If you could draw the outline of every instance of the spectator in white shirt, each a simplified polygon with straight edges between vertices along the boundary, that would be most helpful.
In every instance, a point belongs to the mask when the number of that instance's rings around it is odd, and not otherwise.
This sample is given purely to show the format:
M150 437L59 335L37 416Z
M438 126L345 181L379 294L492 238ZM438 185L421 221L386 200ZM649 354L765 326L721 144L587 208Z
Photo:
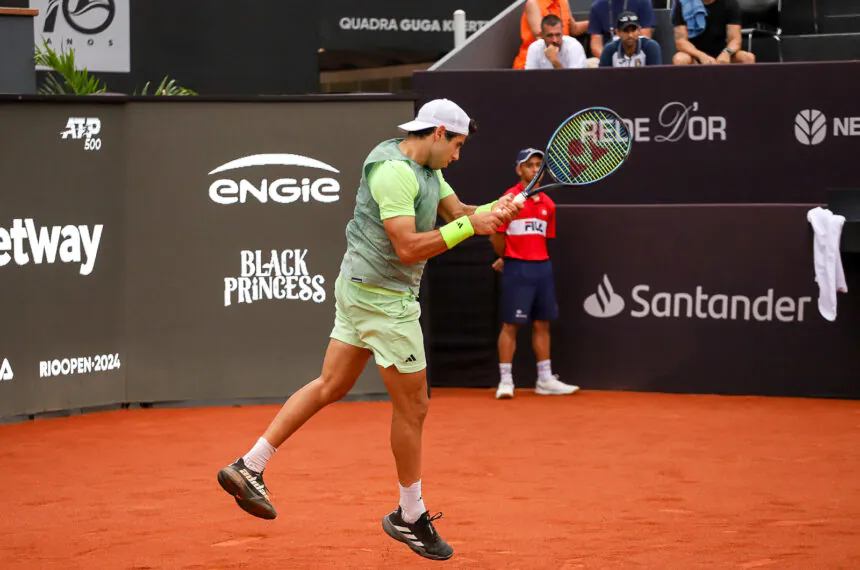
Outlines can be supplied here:
M586 57L584 49L580 43L572 37L564 35L562 21L558 16L551 14L543 18L541 23L542 39L536 41L531 44L528 50L525 69L555 69L584 68L586 64Z

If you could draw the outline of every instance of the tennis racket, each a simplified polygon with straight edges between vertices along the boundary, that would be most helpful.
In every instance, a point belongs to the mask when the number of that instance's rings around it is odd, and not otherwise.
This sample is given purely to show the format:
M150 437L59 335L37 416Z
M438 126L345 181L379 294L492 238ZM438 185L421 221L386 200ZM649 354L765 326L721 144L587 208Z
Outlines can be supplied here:
M577 112L559 126L549 141L540 170L525 189L513 199L520 204L527 198L539 192L561 187L580 186L596 182L610 175L622 165L629 155L632 137L620 116L612 110L602 107L592 107ZM544 173L548 171L555 183L544 186L536 186Z

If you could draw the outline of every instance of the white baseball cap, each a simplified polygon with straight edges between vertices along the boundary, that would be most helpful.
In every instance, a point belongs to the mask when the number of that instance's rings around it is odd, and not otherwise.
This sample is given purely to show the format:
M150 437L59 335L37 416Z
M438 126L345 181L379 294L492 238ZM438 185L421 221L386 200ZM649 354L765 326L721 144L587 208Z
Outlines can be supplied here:
M411 132L433 127L445 127L446 131L468 136L471 119L456 103L447 99L435 99L423 105L419 110L415 119L406 123L399 125L399 129Z

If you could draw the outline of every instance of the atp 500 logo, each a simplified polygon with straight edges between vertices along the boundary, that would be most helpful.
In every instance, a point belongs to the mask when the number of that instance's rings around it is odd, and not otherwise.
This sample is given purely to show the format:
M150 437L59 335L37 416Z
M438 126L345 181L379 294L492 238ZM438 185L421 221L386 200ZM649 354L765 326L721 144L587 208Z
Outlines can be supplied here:
M61 139L79 140L83 139L85 150L97 151L101 149L102 145L101 138L97 137L101 130L101 122L99 118L86 117L70 117L67 122L65 130L61 132Z
M254 178L250 177L237 179L220 178L210 183L209 196L213 202L224 205L243 204L252 199L262 203L270 201L282 204L289 204L300 200L305 203L312 201L327 203L339 201L340 185L336 179L329 177L322 177L313 180L309 177L295 178ZM330 165L316 159L294 154L258 154L237 159L220 166L208 173L211 175L250 167L281 166L301 167L317 169L339 174L339 170Z

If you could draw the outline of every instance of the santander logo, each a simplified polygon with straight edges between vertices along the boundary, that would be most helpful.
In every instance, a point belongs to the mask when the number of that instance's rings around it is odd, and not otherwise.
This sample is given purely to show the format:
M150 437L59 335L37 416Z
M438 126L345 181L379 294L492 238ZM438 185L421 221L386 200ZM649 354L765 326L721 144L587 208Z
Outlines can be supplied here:
M602 318L606 318L615 316L622 312L625 306L623 298L616 294L607 275L604 275L602 281L598 286L597 293L591 295L585 300L583 305L586 312L593 317Z

